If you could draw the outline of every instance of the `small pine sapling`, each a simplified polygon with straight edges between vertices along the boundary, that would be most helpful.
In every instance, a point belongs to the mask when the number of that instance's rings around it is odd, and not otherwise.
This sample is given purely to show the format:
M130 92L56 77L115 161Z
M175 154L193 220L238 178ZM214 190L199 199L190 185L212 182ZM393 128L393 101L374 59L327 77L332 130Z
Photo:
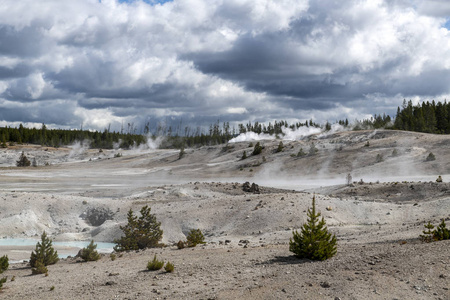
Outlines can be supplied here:
M433 238L438 241L442 240L446 240L450 239L450 233L449 229L446 228L445 220L443 218L440 224L439 224L433 232Z
M245 149L244 151L241 159L243 160L247 158L247 155Z
M45 266L51 265L57 263L59 260L58 256L57 251L53 248L51 239L47 237L45 230L41 236L41 242L37 242L35 250L31 253L30 262L31 267L35 267L38 261L42 263Z
M276 150L276 153L282 152L284 148L284 146L282 141L281 140Z
M4 282L5 284L7 280L7 277L4 277L0 279L0 290L2 290L3 286Z
M174 271L174 265L172 263L168 262L167 262L164 268L165 268L165 271L171 273Z
M260 145L260 141L259 143L258 141L254 147L254 151L253 149L252 155L259 155L262 151L263 147Z
M189 247L194 247L198 244L205 244L204 239L204 237L200 229L192 229L189 233L187 237L187 243Z
M432 161L436 160L436 159L435 155L431 152L430 152L426 159L426 161Z
M0 274L7 270L9 266L9 259L7 255L5 255L0 258Z
M148 262L147 266L147 270L151 271L155 271L159 270L164 266L164 262L157 259L156 255L155 254L153 260Z
M423 243L424 242L428 243L433 241L433 233L434 225L431 224L431 221L424 225L425 228L426 229L421 232L424 234L420 235L420 237Z
M96 261L100 259L100 256L96 249L97 248L97 244L96 243L95 245L93 240L91 240L90 244L86 247L81 250L80 257L85 261Z
M298 231L294 231L289 243L289 250L295 254L299 258L307 258L313 260L325 260L335 255L337 251L337 241L335 236L328 232L324 218L319 221L320 213L316 213L315 204L315 196L313 196L312 203L312 208L309 208L307 214L308 218L306 223L304 223L300 233Z
M297 157L301 157L306 156L306 154L303 149L304 148L300 148L297 154Z

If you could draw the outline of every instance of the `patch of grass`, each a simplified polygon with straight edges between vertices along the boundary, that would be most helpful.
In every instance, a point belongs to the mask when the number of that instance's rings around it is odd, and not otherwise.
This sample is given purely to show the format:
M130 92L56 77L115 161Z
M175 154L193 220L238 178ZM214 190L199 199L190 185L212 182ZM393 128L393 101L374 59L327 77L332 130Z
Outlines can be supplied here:
M148 262L147 266L147 270L151 271L155 271L159 270L164 266L164 262L157 259L156 255L155 254L153 260Z
M174 271L174 265L172 263L168 262L167 263L165 267L165 271L171 273Z

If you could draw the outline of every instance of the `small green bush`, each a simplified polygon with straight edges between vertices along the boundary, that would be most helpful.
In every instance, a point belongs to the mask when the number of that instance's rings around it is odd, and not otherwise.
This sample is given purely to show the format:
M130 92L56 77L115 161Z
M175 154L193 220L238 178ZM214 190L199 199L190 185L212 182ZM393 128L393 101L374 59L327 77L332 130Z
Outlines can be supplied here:
M20 156L18 161L16 161L16 166L19 167L27 167L31 165L31 163L28 159L24 153L23 151Z
M81 250L80 257L85 261L96 261L100 259L100 255L98 253L96 249L97 248L97 244L96 243L95 245L93 240L91 240L90 244L86 247Z
M442 240L446 240L450 239L450 233L449 229L446 228L445 220L443 218L440 224L439 224L433 232L433 238L438 241Z
M164 266L164 262L162 261L157 260L156 255L154 255L154 259L153 260L148 262L147 267L148 270L151 271L155 271L159 270Z
M184 243L181 239L177 244L177 248L180 249L184 249L185 247L185 241Z
M2 290L3 286L4 282L5 284L7 280L7 277L4 277L0 279L0 290Z
M430 152L426 159L426 161L432 161L436 160L436 159L435 155L431 152Z
M376 158L376 162L378 163L383 161L383 156L381 154L377 154Z
M189 247L194 247L198 244L205 244L204 239L204 237L200 229L192 229L189 233L187 237L187 242Z
M308 154L312 156L313 155L315 155L318 151L318 150L315 146L313 142L310 146L309 151L309 153Z
M112 253L111 252L110 257L111 261L114 261L116 258L116 254Z
M433 233L434 225L431 224L431 222L426 223L424 226L426 230L423 230L422 233L423 233L420 237L422 241L422 242L426 242L428 243L433 241Z
M276 150L276 153L282 152L284 148L284 146L282 141L281 140Z
M263 147L260 145L260 141L259 143L258 141L254 147L254 151L253 149L252 155L259 155L262 151Z
M186 153L184 148L183 146L180 150L178 159L182 159L185 155Z
M171 273L174 271L174 265L172 263L168 262L167 262L165 266L165 271Z
M241 159L243 160L247 158L247 155L245 149L244 151Z
M53 291L55 288L55 286L51 286L50 289L50 291Z
M9 266L9 259L7 255L5 255L0 258L0 274L7 270Z
M304 148L300 148L298 154L297 152L297 157L302 157L306 155L306 154L303 149Z

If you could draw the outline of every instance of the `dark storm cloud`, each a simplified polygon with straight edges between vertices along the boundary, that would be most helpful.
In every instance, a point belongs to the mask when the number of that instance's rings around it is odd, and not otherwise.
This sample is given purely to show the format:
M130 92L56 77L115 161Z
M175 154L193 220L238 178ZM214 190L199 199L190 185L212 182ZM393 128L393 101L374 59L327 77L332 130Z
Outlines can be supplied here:
M102 130L110 124L117 129L122 123L165 122L179 122L203 125L216 122L272 121L276 119L314 119L320 121L350 117L365 117L372 112L393 114L405 96L415 101L445 98L449 94L450 64L449 32L444 28L450 7L443 1L370 0L360 1L255 0L227 1L222 0L126 1L109 0L49 1L42 3L29 0L18 1L6 0L0 10L0 100L2 104L0 119L12 122L52 123L56 126L80 126Z

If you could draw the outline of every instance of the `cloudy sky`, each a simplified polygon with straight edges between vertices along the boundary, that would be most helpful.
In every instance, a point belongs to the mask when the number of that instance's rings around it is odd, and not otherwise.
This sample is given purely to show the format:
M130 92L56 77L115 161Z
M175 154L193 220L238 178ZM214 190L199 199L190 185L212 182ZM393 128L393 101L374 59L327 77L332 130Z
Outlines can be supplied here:
M450 1L442 0L315 0L175 0L171 1L141 0L130 1L107 0L2 0L0 6L0 125L24 123L29 126L37 126L43 122L51 127L104 129L110 124L112 129L119 130L122 123L132 123L141 128L145 122L167 122L193 126L206 125L216 121L236 123L249 121L300 120L312 119L318 122L360 118L385 112L393 115L405 97L414 101L450 99Z

